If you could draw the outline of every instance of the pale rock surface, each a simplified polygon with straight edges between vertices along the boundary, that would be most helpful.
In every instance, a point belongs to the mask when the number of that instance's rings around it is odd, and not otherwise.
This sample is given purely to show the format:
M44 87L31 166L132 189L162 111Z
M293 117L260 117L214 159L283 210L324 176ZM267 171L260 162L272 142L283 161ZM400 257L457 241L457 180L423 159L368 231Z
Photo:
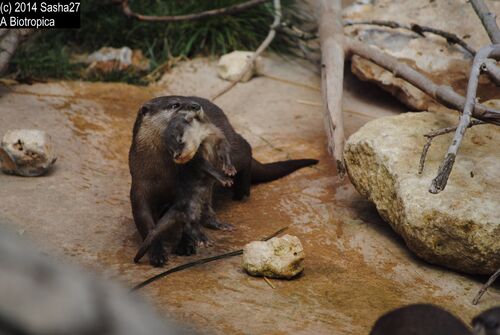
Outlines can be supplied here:
M50 136L43 131L34 129L20 129L6 132L0 145L0 168L5 173L31 177L34 176L39 176L47 172L56 160L57 158L55 154Z
M444 38L430 33L425 33L425 37L409 31L370 25L346 26L345 31L347 35L377 47L382 50L408 64L417 70L425 74L436 83L452 86L457 92L464 94L472 60L472 56L458 45L449 45ZM464 0L450 1L408 0L399 1L381 0L374 3L357 4L347 8L344 12L343 19L351 21L374 20L390 20L405 24L415 23L443 30L457 35L477 50L483 46L491 43L481 23L469 2ZM371 62L358 57L353 57L351 67L352 72L362 80L373 82L397 97L402 102L413 110L429 110L429 108L441 108L439 104L410 84ZM498 92L494 84L490 82L487 76L482 76L480 83L479 93L481 97L491 99ZM500 1L485 1L492 12L500 14Z
M435 139L429 151L423 175L417 174L420 156L425 140L423 135L431 131L456 124L458 118L445 113L421 112L404 114L370 121L348 139L345 149L346 164L351 181L359 192L374 203L379 213L405 241L411 250L426 261L464 272L475 274L490 274L500 267L500 146L500 128L492 125L475 126L467 131L449 180L446 189L438 194L431 194L428 190L454 134L448 134Z
M243 268L250 274L254 276L264 276L272 278L285 278L290 279L303 271L303 266L302 262L305 256L303 248L300 241L296 236L287 235L273 238L268 241L256 241L249 243L244 247L243 256Z
M217 72L219 77L225 80L232 81L236 80L241 73L245 67L249 59L253 56L254 52L244 51L234 51L220 57L217 66ZM241 82L245 82L249 80L254 76L255 72L255 64L253 64L251 69L245 74L241 80Z

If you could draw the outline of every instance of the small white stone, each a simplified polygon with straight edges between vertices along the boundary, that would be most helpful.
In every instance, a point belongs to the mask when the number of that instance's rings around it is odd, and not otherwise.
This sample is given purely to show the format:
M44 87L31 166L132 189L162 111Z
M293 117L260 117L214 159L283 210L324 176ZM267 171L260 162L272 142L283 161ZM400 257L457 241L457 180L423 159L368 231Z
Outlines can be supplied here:
M298 237L289 235L285 235L282 237L277 237L273 238L268 241L256 241L249 243L244 247L243 254L243 261L242 266L250 275L257 276L263 276L273 278L285 278L290 279L303 271L303 266L302 262L305 257L305 253Z
M223 80L233 81L238 79L238 77L245 68L248 61L254 54L254 52L242 51L234 51L232 52L221 56L217 65L217 72L220 78L225 79ZM255 73L255 65L253 63L251 68L245 75L241 80L241 82L245 82L251 79Z
M14 174L22 176L40 176L48 171L57 158L53 150L53 146L50 137L44 131L33 129L9 130L4 136L0 145L0 167L3 172L10 174Z

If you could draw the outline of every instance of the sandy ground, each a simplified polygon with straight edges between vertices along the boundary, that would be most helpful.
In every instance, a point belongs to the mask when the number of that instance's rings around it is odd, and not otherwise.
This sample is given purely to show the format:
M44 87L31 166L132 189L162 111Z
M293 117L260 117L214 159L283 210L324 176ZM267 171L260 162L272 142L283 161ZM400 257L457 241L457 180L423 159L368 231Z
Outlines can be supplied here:
M248 276L241 270L239 257L199 266L168 277L144 289L143 294L161 311L206 334L366 334L377 317L391 309L408 303L429 302L445 306L468 322L473 315L499 301L499 290L491 290L477 308L469 303L485 278L473 278L421 262L408 252L403 242L378 216L372 205L360 197L350 183L337 178L333 162L326 150L318 75L303 63L288 59L276 59L269 63L265 76L240 85L217 101L238 131L251 142L256 158L265 162L289 158L316 158L321 160L317 167L304 169L281 180L253 187L251 198L244 202L234 202L224 195L217 197L216 210L222 219L238 226L235 232L208 231L214 246L199 250L198 255L190 257L171 257L168 266L239 248L249 241L258 239L286 225L291 225L288 233L296 235L302 240L307 255L304 274L292 281L274 281L274 290L261 279ZM87 267L130 286L161 271L145 263L134 265L132 259L139 245L139 238L132 219L128 194L130 185L127 158L136 111L142 102L154 96L173 94L209 96L225 83L216 77L214 65L204 58L178 65L157 84L146 88L117 84L62 82L0 89L0 135L13 128L40 128L52 134L59 156L55 169L45 177L29 178L0 175L0 220L56 256ZM370 119L404 111L392 98L374 87L358 82L348 75L344 105L348 135Z

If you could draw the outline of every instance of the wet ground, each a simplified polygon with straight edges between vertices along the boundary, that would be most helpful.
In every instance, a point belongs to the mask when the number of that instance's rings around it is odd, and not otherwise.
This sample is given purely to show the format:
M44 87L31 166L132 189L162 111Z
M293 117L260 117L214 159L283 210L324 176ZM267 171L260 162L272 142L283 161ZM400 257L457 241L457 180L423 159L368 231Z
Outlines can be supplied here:
M222 219L238 226L235 232L208 232L214 245L191 257L171 257L168 266L240 248L247 242L261 238L286 225L290 226L288 233L300 237L306 252L305 273L293 281L273 281L274 289L261 279L248 276L240 268L240 257L214 262L174 274L143 289L144 296L160 310L204 333L219 334L366 334L377 317L388 310L408 303L429 302L445 306L468 322L473 315L499 301L500 295L498 289L486 294L478 308L470 303L484 278L473 278L421 262L408 252L400 238L379 218L373 206L360 197L349 182L338 180L333 162L326 150L318 75L305 64L293 60L278 59L271 63L265 76L240 85L215 102L226 112L236 129L251 142L256 157L264 162L290 158L318 158L319 166L302 170L278 181L253 187L251 198L244 202L234 202L226 195L217 196L216 209ZM117 84L63 82L4 88L0 90L0 135L13 128L39 128L51 133L59 156L55 169L45 177L29 178L0 175L0 221L7 222L21 234L35 241L45 250L57 256L87 267L131 286L163 270L152 268L145 262L139 265L133 264L132 259L139 245L139 238L132 219L128 194L130 185L127 158L136 111L142 102L154 96L172 94L210 96L225 84L216 77L213 63L200 59L177 66L157 84L146 88ZM359 82L348 76L344 104L347 135L372 118L404 111L393 99L376 88Z

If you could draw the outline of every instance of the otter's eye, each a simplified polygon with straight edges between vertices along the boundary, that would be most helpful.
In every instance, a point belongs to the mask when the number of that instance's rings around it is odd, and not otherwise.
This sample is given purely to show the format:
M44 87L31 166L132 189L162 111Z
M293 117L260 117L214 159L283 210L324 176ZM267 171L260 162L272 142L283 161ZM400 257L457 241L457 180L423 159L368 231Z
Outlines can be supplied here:
M180 107L180 104L179 103L175 103L171 105L171 109L176 109Z
M182 137L181 136L177 136L176 140L177 140L178 143L182 143Z

